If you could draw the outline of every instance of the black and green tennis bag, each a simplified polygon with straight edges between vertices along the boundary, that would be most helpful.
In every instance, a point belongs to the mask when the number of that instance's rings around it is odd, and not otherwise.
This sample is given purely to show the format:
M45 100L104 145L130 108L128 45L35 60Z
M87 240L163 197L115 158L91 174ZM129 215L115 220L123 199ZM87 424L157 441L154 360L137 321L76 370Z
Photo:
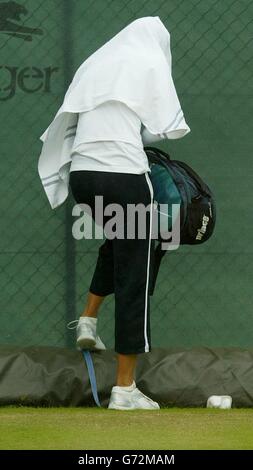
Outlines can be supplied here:
M159 215L161 204L168 204L167 217L161 217L162 223L158 219L159 224L158 239L159 243L155 251L155 258L152 288L151 289L152 296L161 260L167 250L162 249L163 232L171 232L172 228L172 205L177 204L180 209L180 245L186 244L195 245L202 244L210 238L214 230L216 219L216 210L214 197L210 188L192 168L185 163L177 160L172 160L168 154L160 149L153 147L144 147L148 158L151 171L150 176L154 192L154 200Z

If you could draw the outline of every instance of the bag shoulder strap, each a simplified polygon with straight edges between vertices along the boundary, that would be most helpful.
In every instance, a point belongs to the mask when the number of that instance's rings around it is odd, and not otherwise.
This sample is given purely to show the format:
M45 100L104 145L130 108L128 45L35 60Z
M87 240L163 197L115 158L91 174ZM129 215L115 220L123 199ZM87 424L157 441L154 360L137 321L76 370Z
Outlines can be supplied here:
M187 164L184 162L176 160L173 160L173 161L187 171L189 175L193 178L199 187L201 191L205 193L209 196L211 196L211 192L209 188L204 182L200 176Z
M169 154L162 150L155 147L149 146L145 147L144 146L144 151L147 151L152 152L159 157L165 160L166 161L170 161L171 159Z
M150 290L150 295L153 295L155 287L158 274L161 262L163 257L167 252L167 250L161 250L162 242L159 242L155 250L154 263L153 271L152 282Z

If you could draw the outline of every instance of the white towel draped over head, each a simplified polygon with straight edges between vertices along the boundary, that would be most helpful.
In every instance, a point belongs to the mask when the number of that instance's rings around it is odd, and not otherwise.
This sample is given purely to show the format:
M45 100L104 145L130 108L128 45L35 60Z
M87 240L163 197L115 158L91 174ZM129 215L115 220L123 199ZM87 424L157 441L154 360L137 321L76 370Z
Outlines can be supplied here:
M126 27L88 58L77 70L67 91L62 105L50 125L40 138L44 142L39 161L39 174L43 185L52 208L56 207L63 203L68 195L69 169L71 160L70 156L78 117L78 113L88 111L109 100L121 101L136 113L150 133L157 134L172 132L175 137L182 137L190 130L185 121L184 117L172 78L171 65L170 34L158 17L144 17L136 20Z

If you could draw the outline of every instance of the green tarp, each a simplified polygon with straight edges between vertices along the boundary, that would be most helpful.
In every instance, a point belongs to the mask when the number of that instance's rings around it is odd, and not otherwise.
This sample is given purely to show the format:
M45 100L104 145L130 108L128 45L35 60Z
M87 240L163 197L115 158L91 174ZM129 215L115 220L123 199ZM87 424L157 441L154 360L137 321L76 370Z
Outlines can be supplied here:
M234 407L253 407L253 350L235 349L215 349L201 348L188 350L180 349L154 349L151 353L139 355L136 376L137 386L147 395L159 402L160 406L196 407L205 407L208 397L212 395L231 395ZM0 348L0 405L63 406L95 406L90 386L86 365L82 356L81 352L69 349L49 347L35 347L19 348L7 346ZM102 406L108 406L111 389L115 383L116 369L116 354L112 351L92 352L92 357L97 379L98 393Z

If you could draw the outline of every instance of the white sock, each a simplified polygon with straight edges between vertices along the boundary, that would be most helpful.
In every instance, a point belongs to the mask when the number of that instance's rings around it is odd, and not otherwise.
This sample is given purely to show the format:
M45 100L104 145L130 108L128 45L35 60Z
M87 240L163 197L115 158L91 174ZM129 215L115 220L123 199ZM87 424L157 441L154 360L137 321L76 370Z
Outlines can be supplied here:
M132 385L128 386L116 386L119 387L122 391L126 391L129 392L133 391L136 387L135 381L133 381Z
M80 317L79 320L80 321L83 323L86 323L92 325L96 325L97 323L97 318L91 317Z

